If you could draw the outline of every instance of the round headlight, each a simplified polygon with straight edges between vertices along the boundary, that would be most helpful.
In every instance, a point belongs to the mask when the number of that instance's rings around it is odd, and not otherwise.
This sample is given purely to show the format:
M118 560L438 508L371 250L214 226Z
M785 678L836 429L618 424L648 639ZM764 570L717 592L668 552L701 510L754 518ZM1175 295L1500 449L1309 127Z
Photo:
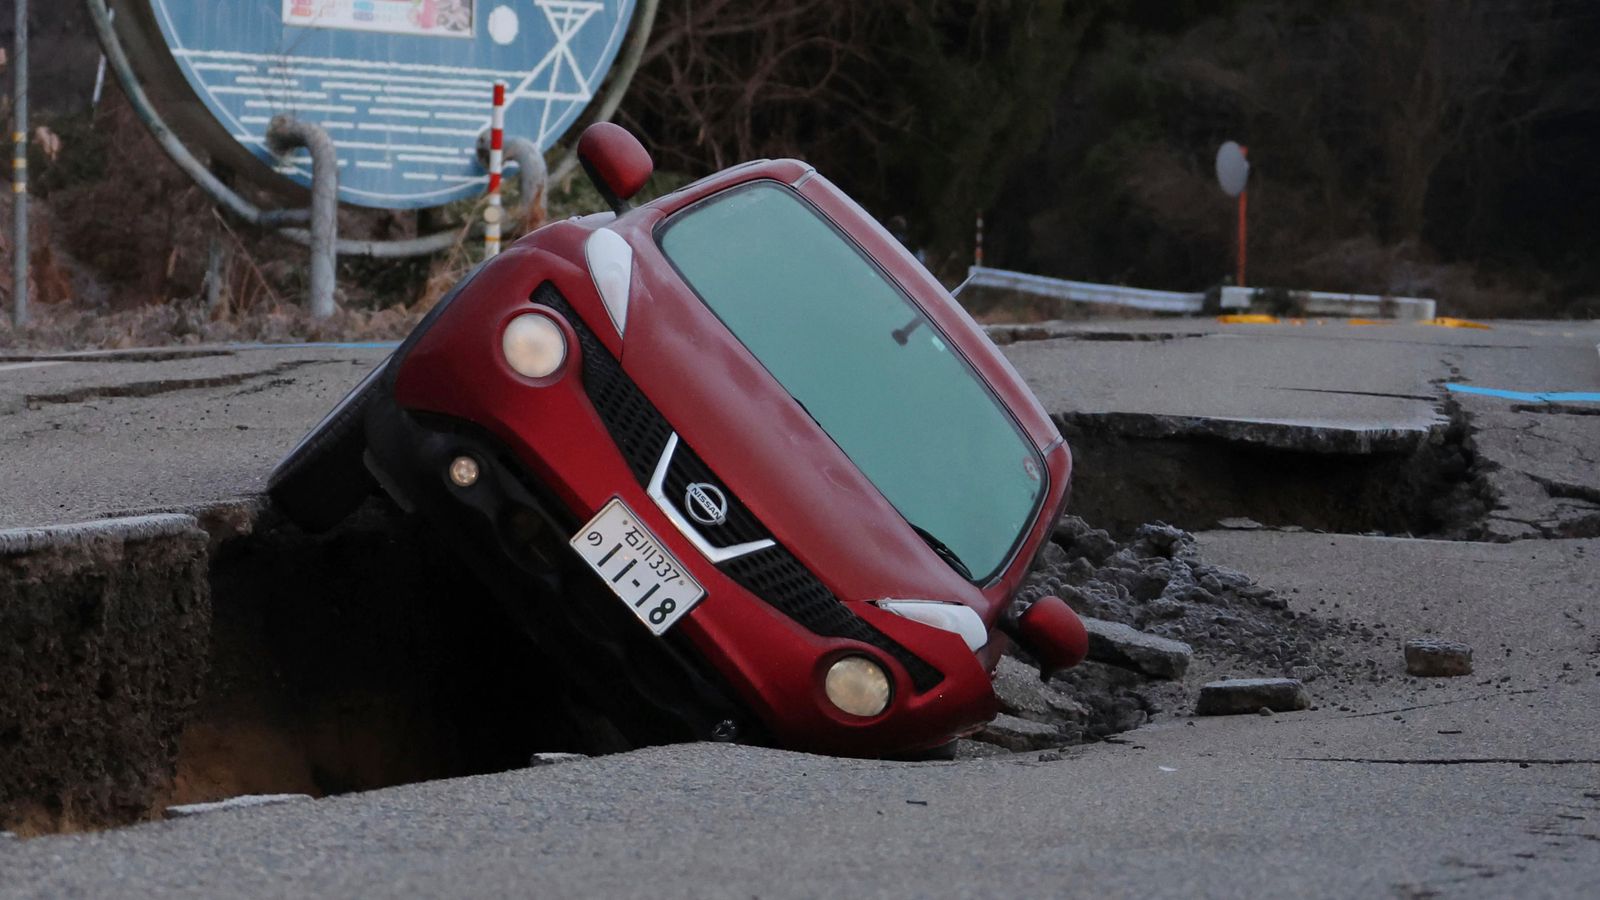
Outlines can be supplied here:
M517 317L508 323L503 334L502 347L506 362L516 371L525 377L537 379L547 377L557 371L566 359L567 347L565 335L558 324L544 315L529 313Z
M849 656L836 661L827 672L824 685L827 698L841 711L856 716L871 717L882 713L888 706L891 692L888 673L875 662L863 656Z

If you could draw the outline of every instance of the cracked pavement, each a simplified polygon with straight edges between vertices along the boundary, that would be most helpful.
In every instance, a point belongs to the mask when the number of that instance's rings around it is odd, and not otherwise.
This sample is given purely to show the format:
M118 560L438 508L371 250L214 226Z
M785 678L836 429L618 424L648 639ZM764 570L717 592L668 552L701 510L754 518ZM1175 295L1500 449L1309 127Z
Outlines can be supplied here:
M1600 404L1538 404L1446 391L1451 381L1515 392L1600 391L1600 322L1496 322L1490 330L1441 328L1409 324L1354 326L1333 321L1302 325L1226 325L1189 319L1185 321L1047 323L1027 328L1032 337L1006 345L1006 354L1051 411L1077 421L1096 420L1112 430L1135 437L1195 437L1267 448L1342 453L1387 452L1424 444L1447 428L1453 406L1471 429L1468 448L1478 462L1472 475L1485 480L1493 504L1479 531L1487 539L1600 536Z
M1050 323L1026 329L1034 337L1006 345L1007 355L1052 414L1103 420L1131 435L1196 437L1267 448L1355 454L1397 451L1427 441L1449 424L1448 399L1469 418L1473 448L1498 502L1483 526L1490 539L1600 535L1600 405L1530 404L1444 391L1450 381L1518 391L1581 390L1600 387L1600 323L1497 323L1488 331L1407 325L1223 325L1203 319ZM258 494L274 462L387 350L293 346L285 348L251 346L92 353L0 355L0 442L8 461L0 473L0 528L71 522L123 512L185 507Z
M1375 630L1380 640L1353 646L1341 676L1310 681L1311 712L1194 720L1177 709L1114 741L1072 748L1051 762L1031 753L949 763L856 762L719 744L669 747L567 764L223 813L96 834L0 842L0 898L74 895L287 896L983 896L1586 897L1600 895L1600 473L1600 404L1560 406L1445 393L1447 381L1522 392L1598 389L1600 324L1499 322L1491 332L1398 326L1234 326L1166 320L1041 325L1046 338L1008 344L1006 352L1052 412L1126 417L1129 427L1203 434L1220 441L1355 452L1433 438L1455 412L1467 419L1474 464L1496 500L1482 527L1501 544L1262 530L1205 532L1199 542L1209 561L1248 572L1300 612ZM273 462L383 354L381 350L240 349L189 358L0 359L0 527L77 520L124 510L206 503L258 492ZM1406 677L1400 642L1429 634L1473 645L1475 674L1450 680Z
M264 489L266 476L285 451L388 351L320 348L260 349L175 349L67 355L46 359L35 356L0 356L0 445L6 461L0 472L0 528L69 523L129 512L187 507L255 495Z

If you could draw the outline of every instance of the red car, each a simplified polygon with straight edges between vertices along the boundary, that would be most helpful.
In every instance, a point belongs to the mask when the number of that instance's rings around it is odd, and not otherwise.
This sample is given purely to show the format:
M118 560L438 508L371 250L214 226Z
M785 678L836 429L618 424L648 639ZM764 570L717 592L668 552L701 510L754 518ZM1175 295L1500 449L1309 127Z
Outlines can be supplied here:
M584 167L615 211L547 224L477 269L277 467L269 493L288 516L308 528L328 528L359 504L375 483L404 510L425 516L619 731L635 743L703 739L737 740L852 755L911 753L938 747L981 726L997 712L989 674L1012 637L1048 670L1077 663L1087 648L1082 625L1059 598L1014 606L1013 596L1063 508L1070 474L1069 448L1023 382L943 287L871 216L803 161L764 160L733 167L636 208L627 203L652 174L648 153L625 129L595 124L579 142Z

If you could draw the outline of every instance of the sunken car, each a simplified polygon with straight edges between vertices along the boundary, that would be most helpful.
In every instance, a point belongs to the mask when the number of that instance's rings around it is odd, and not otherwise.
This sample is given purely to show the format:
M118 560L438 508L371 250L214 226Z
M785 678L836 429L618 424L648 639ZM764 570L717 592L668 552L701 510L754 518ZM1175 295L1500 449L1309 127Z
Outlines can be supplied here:
M940 283L876 220L805 162L762 159L725 170L639 206L629 204L653 172L647 150L621 127L600 123L582 134L579 158L612 210L544 225L477 268L278 465L268 491L287 516L310 530L330 528L378 489L406 512L425 517L592 705L633 744L716 738L867 757L932 750L980 727L997 712L989 673L1014 640L1046 671L1077 663L1087 649L1082 623L1055 597L1024 605L1012 599L1065 505L1072 461L1066 443L1020 378Z

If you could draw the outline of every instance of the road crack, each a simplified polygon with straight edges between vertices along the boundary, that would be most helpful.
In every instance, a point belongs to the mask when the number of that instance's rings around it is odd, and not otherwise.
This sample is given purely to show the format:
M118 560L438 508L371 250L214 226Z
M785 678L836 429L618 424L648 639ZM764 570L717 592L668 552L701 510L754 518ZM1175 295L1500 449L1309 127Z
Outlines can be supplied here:
M25 406L30 410L37 410L46 406L79 403L99 399L142 398L177 392L235 386L261 378L270 378L305 366L319 364L320 360L293 360L277 364L269 369L198 378L178 379L166 379L110 385L87 386L57 393L31 394L25 397Z
M1441 765L1514 764L1525 767L1536 765L1551 766L1581 765L1586 766L1600 765L1600 758L1543 758L1487 757L1421 758L1341 757L1279 757L1284 760L1293 761L1341 762L1350 763L1400 765Z

